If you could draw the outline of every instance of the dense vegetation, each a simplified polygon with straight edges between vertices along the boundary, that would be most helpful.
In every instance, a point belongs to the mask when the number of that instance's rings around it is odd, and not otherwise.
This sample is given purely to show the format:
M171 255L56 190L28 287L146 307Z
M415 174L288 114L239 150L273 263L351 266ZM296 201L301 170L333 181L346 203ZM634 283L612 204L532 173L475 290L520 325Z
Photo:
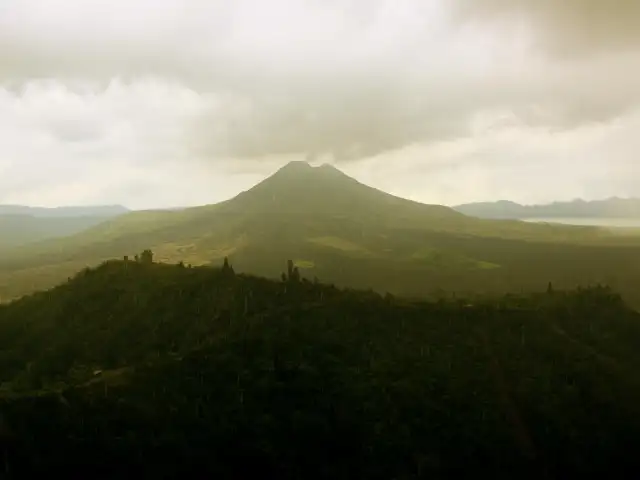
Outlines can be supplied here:
M553 284L542 283L539 294L505 296L499 299L410 301L365 291L343 290L305 278L292 261L279 281L237 274L227 261L221 268L155 264L150 250L133 260L107 262L95 269L86 269L59 287L0 306L1 438L10 475L60 474L90 478L119 478L136 474L148 478L202 478L204 472L224 478L411 478L441 476L541 477L570 478L605 476L637 467L636 450L640 436L640 390L638 385L640 317L606 286L560 292Z

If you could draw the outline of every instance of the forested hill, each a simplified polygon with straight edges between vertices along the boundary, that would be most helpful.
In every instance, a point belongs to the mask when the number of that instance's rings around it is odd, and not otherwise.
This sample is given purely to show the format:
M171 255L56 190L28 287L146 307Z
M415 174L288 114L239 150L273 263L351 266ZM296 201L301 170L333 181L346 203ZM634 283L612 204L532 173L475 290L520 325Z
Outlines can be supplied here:
M345 290L303 279L293 265L284 265L281 282L236 274L230 264L219 268L156 264L147 251L136 261L112 261L84 271L62 285L0 307L0 378L2 382L0 439L9 472L17 478L45 473L88 478L203 478L203 474L223 478L414 478L490 476L494 478L592 478L639 467L636 453L640 436L640 385L638 381L640 319L608 287L596 287L564 292L542 284L542 293L488 300L450 299L437 302L413 302L370 292Z

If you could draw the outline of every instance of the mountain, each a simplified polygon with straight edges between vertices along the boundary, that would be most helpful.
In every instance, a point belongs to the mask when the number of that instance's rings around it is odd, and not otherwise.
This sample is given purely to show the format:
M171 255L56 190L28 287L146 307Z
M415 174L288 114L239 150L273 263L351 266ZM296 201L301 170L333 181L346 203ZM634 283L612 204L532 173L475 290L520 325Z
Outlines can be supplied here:
M0 205L0 249L42 241L48 239L73 235L103 222L108 219L129 212L126 208L119 206L95 206L89 207L77 206L48 208L40 207L32 207L16 205Z
M158 261L199 265L216 264L227 255L240 271L269 276L276 275L288 259L293 259L307 278L318 277L342 285L412 296L432 295L435 291L464 292L498 292L518 288L537 288L551 280L567 286L598 281L611 284L624 294L638 296L631 285L640 279L640 268L637 264L640 242L636 237L615 236L598 228L531 224L519 221L484 220L467 216L445 206L427 205L397 197L363 184L328 165L313 167L304 162L292 162L252 188L225 202L175 211L136 211L109 220L78 234L0 253L0 299L12 298L38 289L49 288L85 266L151 249Z
M526 207L511 201L503 200L495 202L481 202L458 205L453 207L453 209L466 215L480 218L503 219L520 219L525 213Z
M456 206L455 210L466 215L489 219L518 219L541 218L625 218L640 219L640 199L632 198L625 199L613 197L605 200L587 201L577 199L570 202L556 202L544 205L524 205L504 200L493 202L470 203Z
M78 206L46 207L34 207L19 205L0 205L0 215L26 215L37 218L51 218L100 217L108 218L124 214L129 212L128 208L118 205L92 206Z
M639 463L636 453L640 429L639 349L640 318L606 287L564 291L549 287L548 292L486 299L415 302L363 291L341 290L321 282L303 282L293 276L277 281L234 273L231 269L169 265L146 262L113 261L85 270L53 289L0 306L0 455L9 478L36 478L42 474L79 478L252 478L308 479L473 478L480 471L492 478L605 478L613 465L623 471L636 471Z

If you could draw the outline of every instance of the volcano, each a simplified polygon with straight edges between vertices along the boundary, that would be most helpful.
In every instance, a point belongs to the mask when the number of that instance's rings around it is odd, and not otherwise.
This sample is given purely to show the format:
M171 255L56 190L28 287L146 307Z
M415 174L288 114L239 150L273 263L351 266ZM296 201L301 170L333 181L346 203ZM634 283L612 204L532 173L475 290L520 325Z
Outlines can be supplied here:
M198 265L218 264L227 256L237 270L273 277L279 276L288 259L294 260L305 277L314 277L344 285L419 295L437 288L474 290L510 286L521 276L524 283L533 282L531 263L551 263L549 272L544 272L543 285L569 268L574 274L590 266L584 259L584 249L573 248L578 244L586 245L614 240L596 228L533 224L517 221L485 220L464 215L446 206L424 204L395 196L361 183L331 165L313 166L305 162L291 162L252 188L225 202L175 211L139 211L119 216L78 234L14 250L0 259L0 297L13 297L36 289L49 287L86 266L151 249L157 261ZM608 264L607 270L616 267L618 260Z

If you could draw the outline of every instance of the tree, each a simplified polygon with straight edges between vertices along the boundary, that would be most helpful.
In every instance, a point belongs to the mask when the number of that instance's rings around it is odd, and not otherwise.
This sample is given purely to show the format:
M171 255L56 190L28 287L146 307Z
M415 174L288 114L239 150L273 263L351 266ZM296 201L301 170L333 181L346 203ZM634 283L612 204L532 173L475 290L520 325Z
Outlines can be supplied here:
M287 265L287 277L290 281L292 279L294 267L294 263L293 260L288 260Z
M232 266L231 266L229 262L228 257L224 257L223 265L222 270L223 275L228 276L233 276L236 274L235 273Z
M291 275L291 279L289 279L293 282L300 282L301 278L300 273L298 267L294 267Z
M140 262L144 264L149 264L153 263L153 252L149 249L145 249L140 255Z

